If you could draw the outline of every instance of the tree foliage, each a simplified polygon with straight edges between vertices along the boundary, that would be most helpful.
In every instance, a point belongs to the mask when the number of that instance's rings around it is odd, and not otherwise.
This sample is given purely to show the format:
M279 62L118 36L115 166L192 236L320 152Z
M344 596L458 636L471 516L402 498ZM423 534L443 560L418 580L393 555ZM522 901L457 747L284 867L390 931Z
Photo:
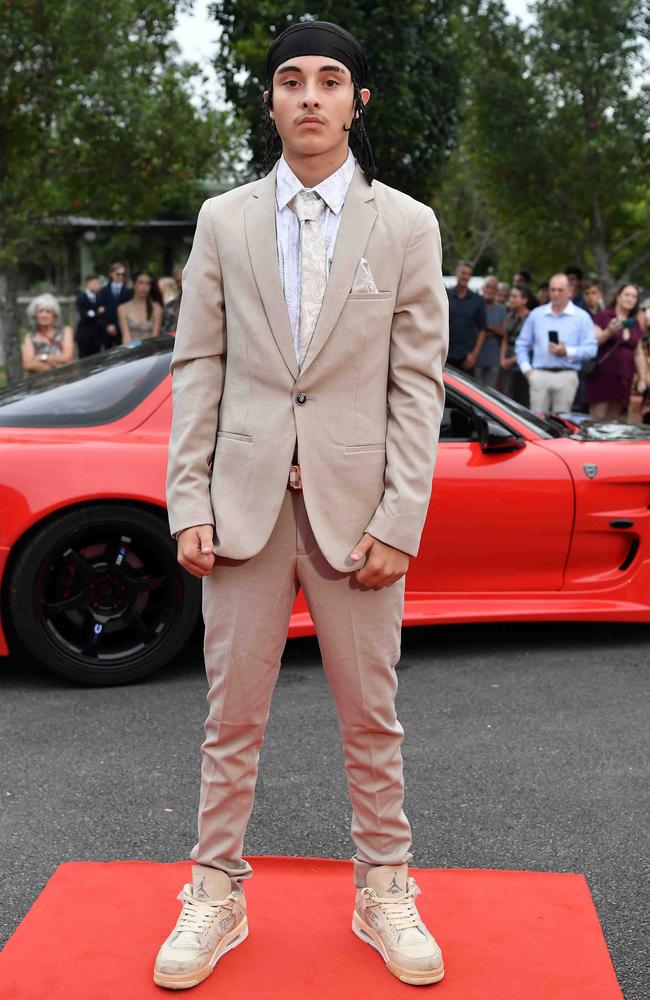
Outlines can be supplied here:
M449 25L452 0L423 0L419 2L371 2L367 0L324 0L315 7L305 6L304 1L272 2L268 0L217 0L209 9L222 28L216 69L224 77L227 97L248 124L254 169L263 171L265 147L261 119L262 94L265 88L265 54L273 38L294 21L310 18L337 22L354 34L365 47L370 69L368 85L372 92L366 123L378 168L378 178L426 202L431 198L444 154L453 143L456 127L459 77Z
M461 135L460 144L447 161L441 182L432 200L432 205L440 223L443 253L443 266L445 273L452 274L459 260L471 261L478 274L482 274L495 266L498 258L498 249L502 230L487 198L476 182L476 167L472 150Z
M8 0L0 9L0 202L0 274L4 279L4 345L8 375L15 378L20 372L16 303L17 264L37 257L41 248L55 245L60 236L59 224L67 214L88 214L130 222L145 219L160 211L185 213L197 204L199 179L225 167L230 147L228 117L192 100L191 78L197 67L178 65L176 46L168 39L176 18L178 0L111 0L111 4L89 6L81 0Z
M467 40L467 84L465 97L464 140L472 151L472 174L500 227L500 245L511 267L524 265L545 274L573 262L598 275L611 287L617 276L640 279L647 277L650 260L650 213L647 206L650 171L650 89L647 41L650 25L646 0L537 0L531 9L535 20L527 30L509 18L501 0L480 0L467 10L472 31Z

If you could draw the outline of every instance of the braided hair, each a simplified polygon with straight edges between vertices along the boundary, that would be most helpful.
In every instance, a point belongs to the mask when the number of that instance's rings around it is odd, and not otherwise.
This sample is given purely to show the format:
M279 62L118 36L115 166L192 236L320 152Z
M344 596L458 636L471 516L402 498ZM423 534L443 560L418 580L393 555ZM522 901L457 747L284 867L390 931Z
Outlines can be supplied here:
M357 82L353 78L354 96L354 115L349 131L349 144L360 166L369 185L371 185L377 172L369 139L364 125L365 106L361 96L360 88Z

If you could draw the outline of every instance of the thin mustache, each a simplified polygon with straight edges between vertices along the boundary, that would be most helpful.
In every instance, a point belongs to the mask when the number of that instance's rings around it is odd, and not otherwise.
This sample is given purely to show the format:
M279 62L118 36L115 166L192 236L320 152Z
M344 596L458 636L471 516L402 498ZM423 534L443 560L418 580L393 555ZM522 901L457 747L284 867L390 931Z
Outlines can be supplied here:
M323 124L327 122L320 116L314 113L310 113L304 115L298 119L296 123L300 124L309 119L314 119Z

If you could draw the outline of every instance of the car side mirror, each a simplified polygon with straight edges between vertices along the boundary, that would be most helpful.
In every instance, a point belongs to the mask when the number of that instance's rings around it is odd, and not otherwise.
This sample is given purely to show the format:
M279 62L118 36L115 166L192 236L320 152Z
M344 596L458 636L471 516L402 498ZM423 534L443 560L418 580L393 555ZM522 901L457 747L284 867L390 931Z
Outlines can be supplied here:
M496 453L504 453L519 450L525 446L525 440L500 423L486 418L481 418L479 432L479 439L482 452L487 454Z

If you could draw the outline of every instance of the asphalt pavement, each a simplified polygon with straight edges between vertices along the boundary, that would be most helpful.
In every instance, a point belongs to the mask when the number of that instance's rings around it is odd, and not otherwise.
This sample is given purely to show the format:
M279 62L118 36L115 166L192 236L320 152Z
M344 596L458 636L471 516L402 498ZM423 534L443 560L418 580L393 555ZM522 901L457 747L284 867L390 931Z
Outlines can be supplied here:
M463 867L581 872L586 875L626 1000L650 998L649 836L650 626L590 624L526 624L427 628L404 631L397 712L405 729L406 810L414 830L414 864L423 867ZM180 661L135 686L93 689L70 683L18 658L0 661L0 843L2 847L0 945L11 934L60 862L71 860L143 859L166 862L184 859L194 842L206 688L198 636ZM350 818L337 725L314 639L289 642L274 697L246 849L249 854L286 854L346 858L351 855Z

